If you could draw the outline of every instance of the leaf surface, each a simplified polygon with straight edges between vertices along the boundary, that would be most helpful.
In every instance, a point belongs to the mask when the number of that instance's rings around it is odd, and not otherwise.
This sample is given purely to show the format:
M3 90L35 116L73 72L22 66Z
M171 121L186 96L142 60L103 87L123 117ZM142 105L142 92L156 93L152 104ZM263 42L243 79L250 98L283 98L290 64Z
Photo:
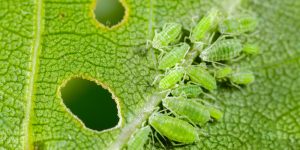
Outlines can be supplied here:
M212 7L230 8L236 1L228 1L228 7L224 7L219 1L199 0L182 1L178 0L128 0L124 1L127 12L124 20L119 26L112 29L105 28L96 22L93 15L93 0L0 0L0 147L4 149L27 149L32 148L43 149L89 149L118 148L124 145L130 136L147 118L151 111L160 101L161 94L150 97L154 90L149 86L156 74L151 52L145 49L146 42L153 36L154 29L161 26L167 22L181 22L186 30L191 28L191 17L196 16L201 16ZM260 45L262 51L260 55L244 61L239 65L254 70L256 77L256 82L242 91L220 88L216 94L219 104L224 112L224 118L218 123L210 125L202 130L210 136L201 138L201 142L194 145L177 148L198 149L295 149L300 148L300 41L300 1L294 0L279 1L275 0L260 1L256 0L244 0L237 4L255 13L259 21L259 25L257 33L252 40ZM75 117L68 110L63 104L60 95L60 86L70 78L75 76L80 76L99 82L111 90L119 104L121 119L118 127L106 131L98 132L88 129Z

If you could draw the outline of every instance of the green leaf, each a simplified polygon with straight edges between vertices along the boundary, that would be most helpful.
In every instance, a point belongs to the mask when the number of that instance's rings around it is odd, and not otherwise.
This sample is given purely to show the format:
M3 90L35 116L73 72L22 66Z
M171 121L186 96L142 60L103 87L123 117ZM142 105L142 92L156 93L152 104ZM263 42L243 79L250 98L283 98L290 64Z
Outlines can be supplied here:
M252 38L254 43L258 43L262 50L261 55L252 57L248 60L242 62L240 66L250 68L257 74L255 83L241 90L220 88L217 94L218 102L225 114L222 121L202 129L210 136L201 138L201 142L180 148L195 149L295 149L300 147L300 43L300 36L299 32L300 24L300 0L287 0L283 1L271 0L262 1L254 0L244 0L239 3L228 0L225 7L219 1L199 0L184 1L180 0L128 0L124 1L127 12L125 20L119 25L111 30L98 25L93 15L92 0L0 0L0 149L90 149L117 148L123 146L134 131L145 121L153 108L160 102L161 95L150 96L154 90L149 86L156 74L154 69L155 65L150 52L146 51L145 46L146 41L152 38L154 29L167 22L181 22L186 29L191 29L191 17L200 16L213 7L222 7L227 9L236 4L253 11L257 15L259 22L258 34ZM85 128L81 122L69 112L62 102L59 90L60 86L68 79L74 76L82 76L100 82L112 91L120 106L121 121L118 127L102 132L98 132Z

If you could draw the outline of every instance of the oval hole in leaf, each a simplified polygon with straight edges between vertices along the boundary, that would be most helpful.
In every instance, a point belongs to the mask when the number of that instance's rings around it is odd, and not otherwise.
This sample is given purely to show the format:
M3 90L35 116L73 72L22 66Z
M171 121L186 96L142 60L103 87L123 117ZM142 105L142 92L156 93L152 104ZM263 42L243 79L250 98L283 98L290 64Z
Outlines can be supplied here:
M67 108L83 122L87 128L100 131L111 128L115 127L119 122L118 111L116 102L112 98L112 94L107 90L102 87L96 83L92 81L80 78L75 78L68 81L65 86L61 90L61 94L63 101Z
M125 15L125 9L122 3L118 0L97 0L96 2L96 6L94 10L94 13L96 17L97 21L104 25L108 27L111 27L118 24L118 23L122 21Z

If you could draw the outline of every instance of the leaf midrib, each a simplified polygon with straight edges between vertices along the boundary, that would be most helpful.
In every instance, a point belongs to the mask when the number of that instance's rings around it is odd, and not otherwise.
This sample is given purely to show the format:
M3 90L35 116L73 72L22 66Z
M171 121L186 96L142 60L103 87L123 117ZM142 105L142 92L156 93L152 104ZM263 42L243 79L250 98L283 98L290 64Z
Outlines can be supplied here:
M33 28L34 28L33 32L34 32L32 48L31 49L30 63L29 68L30 68L29 75L29 82L28 86L26 90L26 99L25 97L26 102L24 122L23 129L24 127L24 149L30 149L31 145L31 140L30 138L32 133L30 129L31 122L32 108L33 101L34 97L35 84L34 84L36 79L38 68L38 55L41 48L41 37L43 30L43 22L42 18L44 14L43 13L43 0L37 0L35 1L34 18L34 23Z

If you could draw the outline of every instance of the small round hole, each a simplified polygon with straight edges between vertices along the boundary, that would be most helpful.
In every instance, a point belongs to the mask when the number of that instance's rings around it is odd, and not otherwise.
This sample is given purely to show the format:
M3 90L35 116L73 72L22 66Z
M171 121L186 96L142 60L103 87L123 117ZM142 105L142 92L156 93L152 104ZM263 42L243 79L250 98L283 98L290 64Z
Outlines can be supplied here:
M112 95L109 91L92 81L80 78L75 78L68 81L65 86L61 90L61 94L63 101L67 108L83 122L87 128L100 131L112 128L116 126L119 122L118 111L116 102L112 99Z
M125 15L125 9L121 2L118 0L97 0L96 2L96 6L94 10L94 13L96 17L97 21L104 25L108 27L111 27L116 25L123 20L123 19Z

